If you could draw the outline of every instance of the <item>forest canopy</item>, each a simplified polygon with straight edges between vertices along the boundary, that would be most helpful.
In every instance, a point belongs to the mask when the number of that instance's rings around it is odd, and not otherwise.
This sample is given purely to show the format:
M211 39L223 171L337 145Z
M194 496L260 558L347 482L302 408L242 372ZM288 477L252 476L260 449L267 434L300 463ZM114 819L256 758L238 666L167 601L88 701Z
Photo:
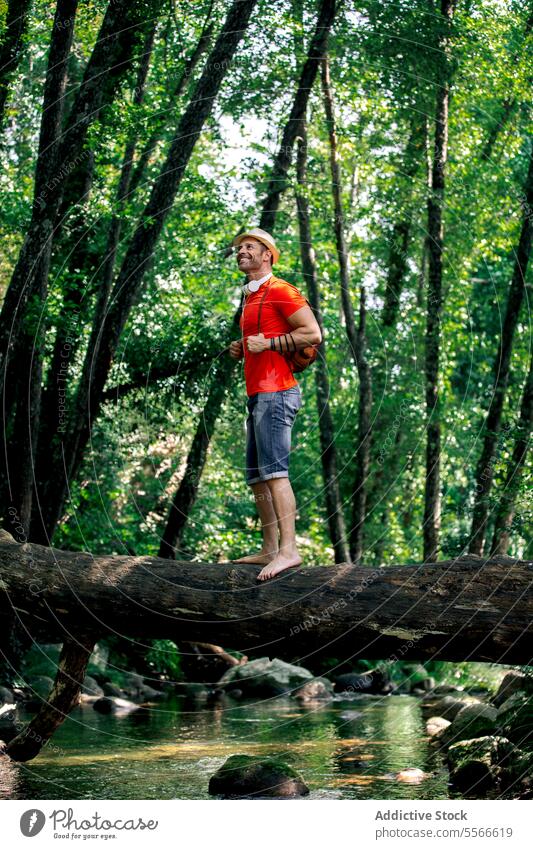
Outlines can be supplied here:
M525 0L483 0L479 2L309 2L302 0L185 3L150 0L4 2L0 4L0 135L1 281L0 354L4 420L0 493L2 524L16 539L99 553L154 554L215 562L235 557L261 535L253 501L244 481L245 391L241 364L234 366L223 349L236 337L242 278L229 247L238 231L267 221L282 254L276 272L308 296L325 330L322 357L300 377L304 402L294 429L290 472L298 504L297 539L306 563L359 562L372 566L496 552L526 558L532 530L531 471L527 455L533 408L529 257L532 231L531 44L533 6Z

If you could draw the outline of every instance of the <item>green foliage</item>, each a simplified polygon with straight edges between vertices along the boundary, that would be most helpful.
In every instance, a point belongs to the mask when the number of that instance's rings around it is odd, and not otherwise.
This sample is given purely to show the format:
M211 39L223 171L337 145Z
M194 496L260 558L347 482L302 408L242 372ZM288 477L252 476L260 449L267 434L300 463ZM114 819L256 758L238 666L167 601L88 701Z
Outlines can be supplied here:
M258 222L262 198L315 22L316 2L270 4L260 1L183 178L179 196L166 221L142 295L135 304L116 353L103 410L92 425L91 439L78 480L70 481L70 500L54 540L56 545L105 552L157 553L171 500L179 484L219 352L226 342L240 293L238 272L225 250L241 226ZM425 417L424 339L426 304L427 161L433 140L435 95L443 65L436 46L443 21L425 1L342 3L329 46L336 105L353 302L356 312L361 282L368 291L367 347L374 382L373 434L364 558L367 565L420 560L424 502ZM490 396L492 372L517 245L530 122L530 42L525 37L530 6L525 0L481 0L458 5L451 29L452 79L444 236L445 301L443 314L441 375L442 449L442 556L459 555L468 540L480 429ZM117 191L126 143L136 137L134 167L155 129L160 135L138 186L121 207L122 235L117 260L119 266L202 66L202 59L176 98L173 92L208 20L216 37L225 13L224 5L202 2L161 15L142 105L134 104L135 66L125 77L110 107L91 126L88 143L96 165L92 189L82 209L83 233L76 232L74 211L67 217L53 259L47 303L44 378L46 382L56 329L81 292L82 304L76 330L79 348L71 363L71 403L88 343L111 216L118 210ZM348 521L353 490L358 384L341 314L326 130L319 84L310 93L307 196L323 306L341 491ZM222 409L183 540L181 556L213 560L226 559L258 544L261 530L243 477L245 395L239 366ZM0 275L7 286L30 216L44 78L52 18L51 6L39 0L31 13L26 53L14 79L0 152L0 202L2 206ZM296 420L291 468L298 504L298 539L307 562L331 562L320 457L313 370L301 376L304 405ZM509 389L491 504L499 502L506 467L517 437L515 421L532 343L526 314L515 340ZM303 289L291 170L289 188L282 197L275 234L282 251L278 273ZM70 67L69 105L95 41L107 3L95 0L80 6ZM409 221L405 276L396 327L383 327L382 312L396 224ZM510 554L524 555L532 529L529 466L519 487ZM40 311L31 310L27 327L35 327ZM79 240L84 250L73 265L72 253Z
M181 672L180 661L180 656L176 644L170 640L154 640L151 648L146 655L146 659L149 665L152 666L155 672L168 676L172 681L178 681L183 677Z

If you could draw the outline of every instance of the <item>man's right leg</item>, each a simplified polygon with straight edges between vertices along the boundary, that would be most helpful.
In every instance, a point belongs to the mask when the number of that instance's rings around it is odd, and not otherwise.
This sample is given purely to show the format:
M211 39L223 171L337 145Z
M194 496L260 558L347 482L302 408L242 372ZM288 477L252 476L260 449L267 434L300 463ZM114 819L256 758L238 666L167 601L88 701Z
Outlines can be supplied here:
M261 481L250 485L253 492L258 513L261 521L263 538L263 542L261 550L256 554L247 555L236 559L231 562L239 562L265 565L269 563L277 556L279 544L278 539L278 524L276 514L274 508L270 489L266 481Z

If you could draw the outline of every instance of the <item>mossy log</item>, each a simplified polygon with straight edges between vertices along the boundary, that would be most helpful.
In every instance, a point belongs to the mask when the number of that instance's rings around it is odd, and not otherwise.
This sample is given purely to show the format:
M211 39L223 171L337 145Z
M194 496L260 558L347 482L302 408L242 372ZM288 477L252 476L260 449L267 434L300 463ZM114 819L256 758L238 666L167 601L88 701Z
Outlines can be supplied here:
M177 562L155 557L110 556L60 550L29 543L19 544L5 531L0 529L0 620L5 628L15 617L30 634L64 641L62 656L51 695L25 729L4 750L14 760L33 759L77 701L90 652L97 639L110 633L136 638L158 638L222 644L251 656L268 656L296 660L305 667L319 654L342 659L437 659L527 664L532 657L528 634L533 617L533 562L500 556L485 559L470 555L438 563L369 568L346 565L316 566L288 571L266 583L257 582L258 567L228 563Z
M223 645L251 656L268 656L297 661L304 666L318 654L345 659L435 659L526 664L531 660L531 643L528 635L533 617L533 561L517 560L502 556L483 558L470 555L434 564L397 565L372 569L347 565L306 567L282 573L278 578L264 583L255 580L259 569L249 565L172 561L155 557L103 555L60 550L33 544L18 544L6 531L0 531L0 615L16 615L34 636L40 628L51 638L63 640L81 632L100 638L111 632L130 637L166 638Z

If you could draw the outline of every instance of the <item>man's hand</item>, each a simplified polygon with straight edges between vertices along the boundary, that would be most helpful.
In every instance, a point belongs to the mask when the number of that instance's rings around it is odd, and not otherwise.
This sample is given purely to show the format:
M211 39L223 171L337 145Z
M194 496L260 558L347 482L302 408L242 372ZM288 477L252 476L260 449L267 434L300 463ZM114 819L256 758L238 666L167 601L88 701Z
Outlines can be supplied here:
M231 342L229 348L229 353L232 358L238 360L243 357L243 351L242 342L238 340Z
M266 339L263 333L256 335L252 335L248 336L246 342L248 351L251 353L260 353L269 349L270 347L270 339Z

